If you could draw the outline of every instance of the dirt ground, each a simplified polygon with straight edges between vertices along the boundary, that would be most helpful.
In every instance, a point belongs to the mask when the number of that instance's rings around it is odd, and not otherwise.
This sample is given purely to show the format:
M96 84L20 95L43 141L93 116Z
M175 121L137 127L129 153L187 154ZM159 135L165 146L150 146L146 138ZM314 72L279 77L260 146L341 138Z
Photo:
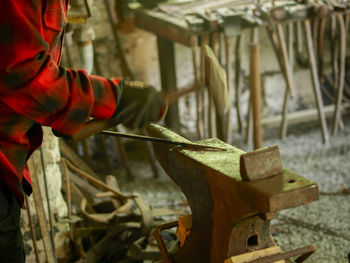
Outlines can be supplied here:
M300 124L289 129L289 136L285 141L278 140L278 128L264 129L264 146L276 144L280 147L281 155L284 163L284 167L301 175L317 183L321 193L318 201L296 208L285 210L278 213L272 223L272 230L275 241L285 251L311 244L316 244L317 252L309 258L306 262L348 262L348 255L350 251L350 197L344 189L350 188L350 120L349 116L344 120L345 129L339 132L337 136L331 136L329 145L322 145L321 140L321 133L317 122L310 122L306 124ZM137 177L136 181L131 183L121 182L121 187L126 191L140 192L148 204L154 207L166 205L177 207L185 198L178 188L161 169L159 179L152 178L152 171L147 164L138 161L132 163L132 167ZM231 144L247 151L251 150L249 146L245 145L241 136L235 135Z

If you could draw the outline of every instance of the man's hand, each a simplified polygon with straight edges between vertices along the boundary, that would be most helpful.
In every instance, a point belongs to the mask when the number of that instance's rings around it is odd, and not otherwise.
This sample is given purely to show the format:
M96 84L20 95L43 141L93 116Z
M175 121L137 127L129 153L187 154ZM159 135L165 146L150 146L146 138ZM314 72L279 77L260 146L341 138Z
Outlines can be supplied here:
M120 88L117 93L122 93L118 103L116 111L113 118L114 118L127 127L132 129L145 127L149 122L155 122L160 120L166 112L167 105L163 98L162 94L152 87L142 82L136 81L127 81L125 80L120 83L119 82Z

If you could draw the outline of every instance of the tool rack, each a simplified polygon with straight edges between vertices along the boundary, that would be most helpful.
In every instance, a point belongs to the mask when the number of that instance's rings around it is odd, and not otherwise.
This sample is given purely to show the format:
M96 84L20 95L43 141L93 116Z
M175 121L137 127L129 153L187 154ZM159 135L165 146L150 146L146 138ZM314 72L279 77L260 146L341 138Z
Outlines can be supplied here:
M316 47L310 21L322 24L329 18L331 22L339 25L339 42L338 81L334 85L337 91L334 112L333 135L341 124L342 93L344 88L346 35L349 19L349 11L347 3L324 1L301 3L294 1L264 1L256 2L251 0L235 1L222 0L218 1L196 1L185 4L160 4L156 9L138 9L135 14L135 23L137 27L151 32L157 35L162 91L177 90L176 77L174 43L179 43L192 48L193 63L195 78L195 85L204 86L203 46L208 43L218 55L219 51L219 34L223 34L225 42L226 72L228 81L231 73L231 39L236 38L236 56L234 92L236 102L237 118L239 131L243 132L243 122L239 103L240 97L240 53L242 42L242 31L251 30L250 46L257 46L255 53L259 53L258 28L265 28L277 57L278 63L286 83L282 114L281 137L285 138L287 131L287 106L289 97L294 95L293 68L293 27L299 30L298 35L303 34L313 88L322 135L322 143L327 143L329 138L323 102L321 96L319 72L323 70L317 63L321 64L315 53ZM255 76L251 76L251 96L249 112L253 109L253 114L249 114L246 133L248 139L252 135L252 124L254 124L254 142L255 148L261 147L262 139L261 116L255 116L254 121L252 116L261 111L261 90L259 81L253 81L259 75L255 74ZM197 132L199 138L212 137L214 128L208 123L209 134L205 135L203 106L205 97L202 90L196 93L197 113ZM168 126L176 130L180 129L177 105L173 105L169 110L168 115L165 121ZM251 58L250 69L259 73L259 61ZM227 133L223 139L228 142L230 138L229 130L230 124L226 123ZM198 45L201 49L199 69L196 63L198 58ZM288 37L286 42L284 28L285 24L288 30ZM208 114L208 122L211 122L211 114ZM209 98L209 113L212 106ZM251 57L255 54L251 47Z

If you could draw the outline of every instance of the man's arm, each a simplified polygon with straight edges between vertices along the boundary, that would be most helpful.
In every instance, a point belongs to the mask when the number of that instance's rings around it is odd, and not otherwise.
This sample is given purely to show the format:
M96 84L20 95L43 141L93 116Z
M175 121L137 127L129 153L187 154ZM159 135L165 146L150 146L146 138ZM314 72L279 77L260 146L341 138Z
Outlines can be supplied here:
M44 125L50 126L56 130L65 134L72 134L79 130L88 116L104 119L110 118L115 111L118 96L117 91L118 80L112 81L96 76L90 76L83 70L66 69L57 65L50 55L50 47L43 37L44 31L42 12L41 6L35 7L31 6L33 2L41 3L41 1L20 1L5 1L0 11L0 50L1 54L0 65L0 101L8 106L16 112L34 121Z

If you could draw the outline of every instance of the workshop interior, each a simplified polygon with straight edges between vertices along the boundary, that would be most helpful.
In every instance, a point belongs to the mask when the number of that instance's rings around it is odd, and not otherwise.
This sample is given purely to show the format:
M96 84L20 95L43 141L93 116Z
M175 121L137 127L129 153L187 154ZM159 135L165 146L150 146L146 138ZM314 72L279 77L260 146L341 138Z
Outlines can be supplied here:
M42 146L27 160L33 192L30 196L24 196L25 209L21 209L20 224L27 263L85 262L90 263L265 263L276 262L339 263L350 262L350 41L349 36L350 2L346 0L70 0L62 34L61 67L85 70L86 74L110 78L119 77L134 86L147 84L155 88L166 104L158 121L144 122L141 128L133 128L118 119L85 118L83 127L69 136L57 134L49 127L43 127L44 135ZM150 102L145 97L139 111ZM51 0L46 2L66 2Z

